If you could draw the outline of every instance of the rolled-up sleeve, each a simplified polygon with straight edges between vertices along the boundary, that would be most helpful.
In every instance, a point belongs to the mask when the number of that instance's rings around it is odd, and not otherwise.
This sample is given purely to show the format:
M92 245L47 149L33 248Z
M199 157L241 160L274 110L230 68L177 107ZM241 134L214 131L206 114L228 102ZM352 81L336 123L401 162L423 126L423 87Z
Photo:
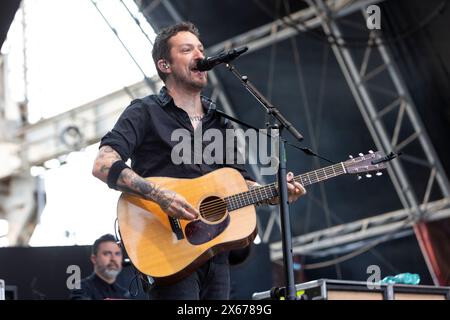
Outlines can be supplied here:
M145 109L149 107L139 101L131 103L124 111L119 118L111 131L108 132L101 140L99 148L106 145L111 147L118 152L122 159L122 160L127 161L133 153L137 146L139 146L144 138L147 130L150 119L150 113Z

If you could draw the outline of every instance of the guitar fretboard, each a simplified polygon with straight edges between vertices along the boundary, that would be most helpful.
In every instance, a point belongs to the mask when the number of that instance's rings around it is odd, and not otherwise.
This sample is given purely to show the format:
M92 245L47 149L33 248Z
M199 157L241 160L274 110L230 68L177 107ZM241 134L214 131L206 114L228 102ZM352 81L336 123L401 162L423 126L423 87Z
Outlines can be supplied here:
M236 210L243 207L259 203L265 200L278 196L277 183L273 183L263 186L254 188L248 191L224 198L227 204L227 210L229 211ZM294 180L305 186L306 186L341 175L346 173L346 172L343 162L326 167L303 174L294 177Z

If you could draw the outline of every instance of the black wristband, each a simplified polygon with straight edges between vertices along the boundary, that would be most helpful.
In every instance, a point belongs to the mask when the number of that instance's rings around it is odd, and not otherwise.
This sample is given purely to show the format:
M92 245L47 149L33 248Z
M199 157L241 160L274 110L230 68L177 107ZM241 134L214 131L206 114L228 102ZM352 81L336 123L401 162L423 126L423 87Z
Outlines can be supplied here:
M109 188L117 190L117 181L121 173L124 169L129 168L125 163L124 161L120 160L115 162L114 162L110 169L108 173L107 182Z

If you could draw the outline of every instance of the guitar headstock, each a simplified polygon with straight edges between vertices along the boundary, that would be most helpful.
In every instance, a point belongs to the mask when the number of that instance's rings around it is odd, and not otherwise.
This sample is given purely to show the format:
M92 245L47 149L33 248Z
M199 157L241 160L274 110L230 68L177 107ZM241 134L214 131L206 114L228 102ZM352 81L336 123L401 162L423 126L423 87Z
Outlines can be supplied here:
M350 160L343 162L345 168L348 174L359 174L367 172L366 177L370 178L372 176L370 172L376 171L378 176L383 174L379 171L387 168L386 162L390 160L385 154L380 151L374 152L369 150L369 154L364 155L360 153L358 157L354 158L350 156Z

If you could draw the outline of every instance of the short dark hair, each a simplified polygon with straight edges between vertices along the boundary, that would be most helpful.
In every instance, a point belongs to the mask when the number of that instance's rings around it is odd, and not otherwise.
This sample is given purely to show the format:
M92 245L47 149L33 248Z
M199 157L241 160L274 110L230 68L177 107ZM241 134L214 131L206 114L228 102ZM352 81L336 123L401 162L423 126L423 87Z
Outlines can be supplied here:
M92 247L92 254L97 256L99 245L104 242L117 242L115 237L111 234L104 234L106 235L102 235L100 238L96 239Z
M170 62L170 49L169 42L170 38L176 35L177 33L185 31L189 32L193 34L198 38L200 38L199 32L197 28L193 23L189 22L181 22L176 24L162 29L158 34L154 42L152 51L152 55L158 74L162 81L165 81L167 75L159 70L157 63L160 59L164 59Z

